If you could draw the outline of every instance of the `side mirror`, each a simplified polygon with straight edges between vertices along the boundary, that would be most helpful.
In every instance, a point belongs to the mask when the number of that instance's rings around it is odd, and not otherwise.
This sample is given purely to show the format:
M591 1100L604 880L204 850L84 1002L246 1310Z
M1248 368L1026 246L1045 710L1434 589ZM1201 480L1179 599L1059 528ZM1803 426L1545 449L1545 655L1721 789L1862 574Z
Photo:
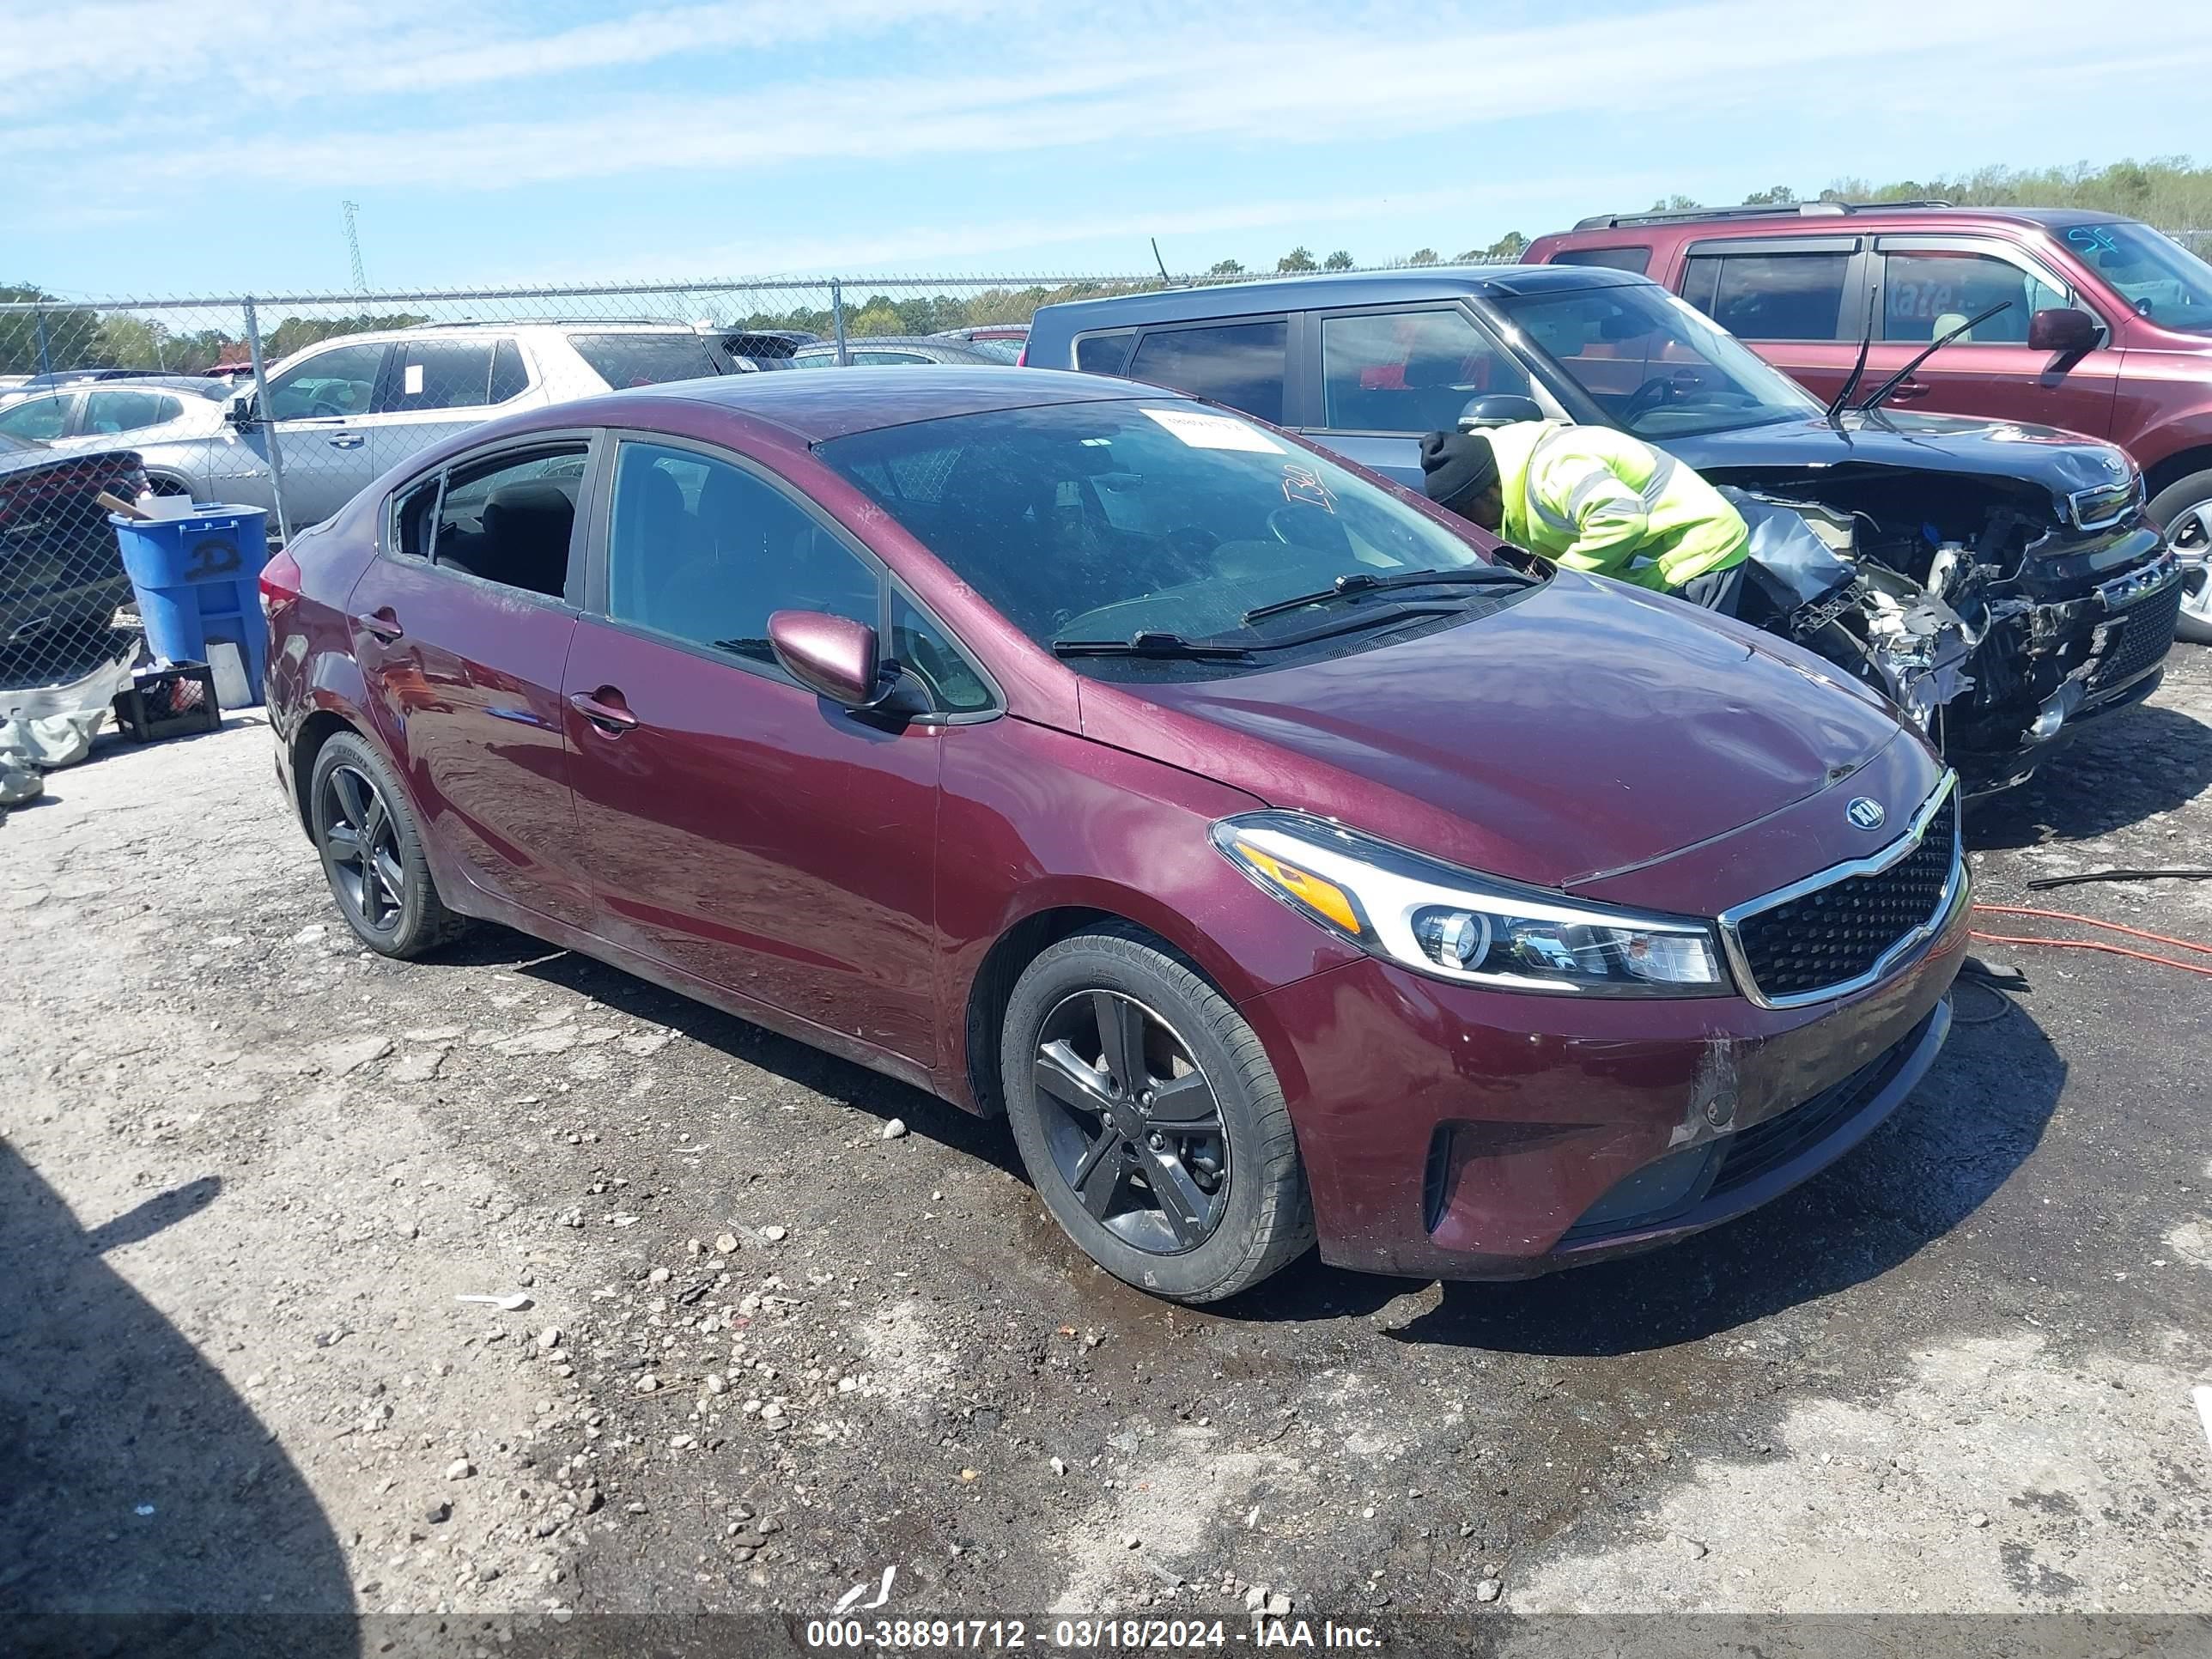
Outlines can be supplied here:
M251 389L241 389L230 394L225 407L225 419L231 426L242 428L254 424L254 394Z
M866 708L877 702L880 694L878 643L875 629L866 624L818 612L784 610L770 615L768 628L769 643L778 662L799 684L834 702L850 708Z
M2092 349L2099 341L2101 329L2094 317L2086 312L2071 307L2039 310L2031 315L2027 339L2028 348L2036 351L2074 356Z
M1469 400L1462 410L1456 424L1462 432L1492 427L1545 419L1543 408L1532 398L1519 394L1490 393Z

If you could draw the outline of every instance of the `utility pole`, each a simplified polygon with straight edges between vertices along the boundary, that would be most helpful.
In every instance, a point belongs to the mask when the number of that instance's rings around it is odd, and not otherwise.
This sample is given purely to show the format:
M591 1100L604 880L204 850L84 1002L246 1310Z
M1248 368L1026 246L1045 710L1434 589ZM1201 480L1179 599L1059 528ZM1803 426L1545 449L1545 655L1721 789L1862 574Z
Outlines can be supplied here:
M356 291L365 293L367 286L356 221L359 204L349 199L341 203L349 257L352 283Z

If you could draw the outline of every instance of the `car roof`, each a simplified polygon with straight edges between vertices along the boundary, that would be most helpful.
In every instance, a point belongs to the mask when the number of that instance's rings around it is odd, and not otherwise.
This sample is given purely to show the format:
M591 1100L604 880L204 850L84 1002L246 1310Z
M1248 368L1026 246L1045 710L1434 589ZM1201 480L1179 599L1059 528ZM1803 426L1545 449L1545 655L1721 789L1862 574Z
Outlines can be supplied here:
M1896 221L1916 226L1950 223L2033 224L2050 229L2092 223L2134 222L2128 216L2101 210L1953 205L1930 202L1914 203L1822 204L1764 210L1729 209L1702 212L1686 210L1645 214L1601 215L1578 222L1571 231L1553 234L1561 239L1593 240L1638 240L1647 233L1684 232L1702 235L1723 224L1735 234L1772 234L1785 229L1812 234L1834 234L1839 225Z
M1136 398L1187 401L1185 394L1091 374L997 366L946 365L925 374L906 366L851 367L831 373L787 373L735 375L668 383L620 394L641 403L673 398L712 405L772 422L809 444L856 433L938 418L1020 408Z
M1650 280L1639 275L1591 266L1500 265L1497 266L1422 268L1386 272L1315 276L1211 285L1063 302L1039 311L1082 328L1124 323L1135 325L1258 314L1329 307L1346 307L1639 284Z

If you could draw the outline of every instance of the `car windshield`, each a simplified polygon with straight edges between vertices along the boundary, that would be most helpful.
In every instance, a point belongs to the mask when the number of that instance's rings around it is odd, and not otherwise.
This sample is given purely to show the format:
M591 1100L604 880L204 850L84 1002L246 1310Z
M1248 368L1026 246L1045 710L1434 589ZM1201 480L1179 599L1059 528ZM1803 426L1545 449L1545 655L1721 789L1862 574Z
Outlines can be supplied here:
M2070 227L2063 233L2067 245L2141 315L2165 327L2191 332L2212 333L2212 265L2152 228L2132 221Z
M1011 364L1018 362L1026 342L1019 337L998 337L978 338L963 343L970 349L994 359Z
M1265 654L1231 663L1089 655L1078 659L1084 672L1115 678L1182 678L1237 672L1364 648L1412 627L1444 626L1506 601L1512 588L1413 588L1339 607L1326 601L1245 623L1247 612L1354 579L1486 567L1477 548L1376 485L1238 416L1193 403L1161 399L1085 402L946 417L849 435L818 445L819 456L870 496L1032 640L1049 648L1077 641L1129 641L1140 633L1251 644ZM1281 641L1359 614L1362 606L1378 623L1285 650Z
M1655 284L1636 284L1498 296L1492 302L1518 330L1522 343L1546 355L1620 429L1657 440L1819 416L1823 406L1701 313Z

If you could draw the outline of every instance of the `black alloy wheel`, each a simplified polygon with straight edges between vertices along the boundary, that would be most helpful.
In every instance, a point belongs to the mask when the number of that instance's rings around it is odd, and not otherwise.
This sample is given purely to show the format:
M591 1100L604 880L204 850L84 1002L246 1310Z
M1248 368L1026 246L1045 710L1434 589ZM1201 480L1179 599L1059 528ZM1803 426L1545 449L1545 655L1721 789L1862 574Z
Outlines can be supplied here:
M398 823L379 784L362 769L343 763L329 768L321 782L316 804L318 838L325 848L332 885L352 921L368 933L386 937L397 932L407 907L409 878L400 844Z
M1126 1243L1149 1254L1170 1256L1198 1248L1212 1236L1225 1212L1232 1173L1227 1135L1215 1091L1184 1040L1162 1016L1121 991L1094 989L1064 997L1045 1018L1036 1051L1033 1073L1046 1141L1054 1169L1091 1216Z

